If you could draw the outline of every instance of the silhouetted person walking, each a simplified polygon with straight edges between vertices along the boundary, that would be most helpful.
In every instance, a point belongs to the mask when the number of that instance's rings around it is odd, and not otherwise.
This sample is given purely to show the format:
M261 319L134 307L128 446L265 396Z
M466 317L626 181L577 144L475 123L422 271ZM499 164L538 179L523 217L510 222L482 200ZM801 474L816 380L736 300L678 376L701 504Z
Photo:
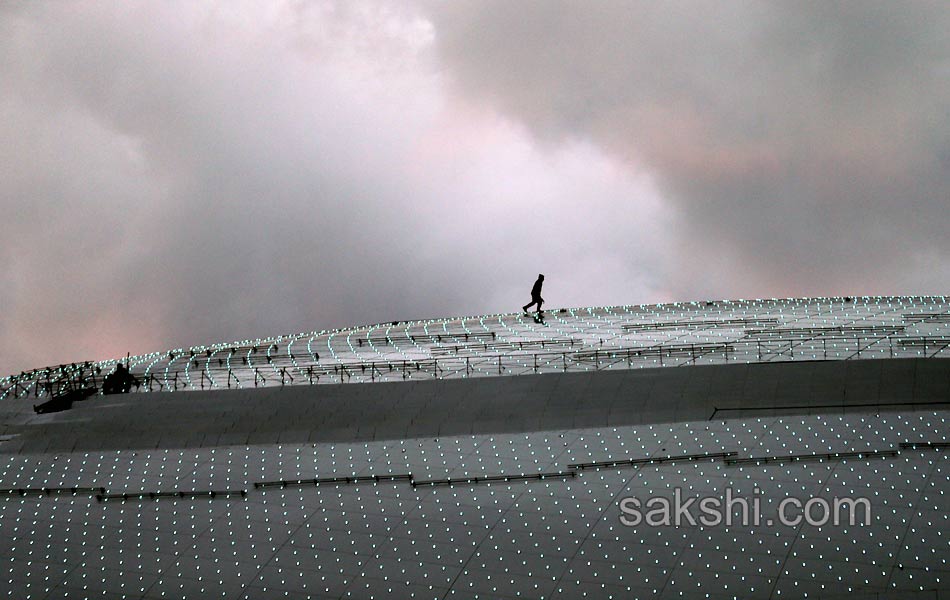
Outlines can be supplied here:
M544 279L544 275L540 273L533 286L531 292L531 302L523 307L523 312L528 313L528 308L533 305L537 305L537 311L540 313L542 309L543 298L541 296L541 291Z

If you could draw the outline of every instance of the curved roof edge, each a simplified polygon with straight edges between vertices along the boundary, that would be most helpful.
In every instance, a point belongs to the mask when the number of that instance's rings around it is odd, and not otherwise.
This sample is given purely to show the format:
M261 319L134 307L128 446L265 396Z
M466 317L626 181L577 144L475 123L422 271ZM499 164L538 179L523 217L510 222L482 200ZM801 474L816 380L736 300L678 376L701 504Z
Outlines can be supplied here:
M939 356L950 342L950 300L948 296L859 296L839 297L709 300L666 303L554 309L540 314L509 313L390 322L189 347L132 356L128 361L142 391L219 388L237 388L308 383L353 382L510 375L531 373L676 366L725 362L777 362L787 360L839 360L843 359ZM77 377L91 377L97 384L124 358L42 368L0 379L0 398L50 395Z

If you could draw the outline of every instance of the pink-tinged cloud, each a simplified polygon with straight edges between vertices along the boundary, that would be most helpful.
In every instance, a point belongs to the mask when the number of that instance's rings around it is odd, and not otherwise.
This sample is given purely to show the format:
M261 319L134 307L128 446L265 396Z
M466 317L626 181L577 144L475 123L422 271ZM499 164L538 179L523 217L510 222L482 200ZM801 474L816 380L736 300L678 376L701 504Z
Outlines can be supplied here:
M180 2L141 7L94 4L7 3L0 6L0 207L0 373L44 365L369 322L517 310L538 271L546 273L545 295L551 306L617 304L726 297L944 292L950 284L947 191L950 187L950 15L941 3L673 3L425 2L398 6L382 2Z
M5 175L0 200L8 218L0 222L0 372L10 372L52 364L394 319L516 310L539 269L549 274L550 301L562 306L651 300L658 289L663 210L649 176L631 172L583 138L568 144L540 144L519 121L458 96L446 87L444 67L433 52L435 31L424 11L381 3L169 3L145 9L90 4L5 6L0 9L0 60L6 76L0 94L0 170Z

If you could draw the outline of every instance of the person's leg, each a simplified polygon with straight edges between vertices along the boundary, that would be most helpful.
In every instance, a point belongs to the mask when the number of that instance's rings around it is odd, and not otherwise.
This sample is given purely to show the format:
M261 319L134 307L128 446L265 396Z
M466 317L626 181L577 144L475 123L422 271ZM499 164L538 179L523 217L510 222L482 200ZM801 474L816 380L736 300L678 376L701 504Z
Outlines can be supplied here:
M526 309L531 306L536 306L540 312L543 300L540 296L532 296L532 302L525 307Z

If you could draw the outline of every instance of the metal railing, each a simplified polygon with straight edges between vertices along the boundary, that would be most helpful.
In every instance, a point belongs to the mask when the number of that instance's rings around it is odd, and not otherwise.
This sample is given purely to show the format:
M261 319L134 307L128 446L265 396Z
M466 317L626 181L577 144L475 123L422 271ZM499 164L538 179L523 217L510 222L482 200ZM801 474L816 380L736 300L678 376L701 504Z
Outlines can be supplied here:
M481 353L472 353L470 345L442 347L431 357L398 360L384 359L323 362L315 355L271 355L270 348L257 367L243 355L243 361L231 361L236 353L233 349L227 359L200 354L171 357L167 366L159 372L132 369L137 381L133 392L146 392L237 388L496 376L706 364L772 362L792 360L849 360L866 358L935 357L950 353L950 337L902 337L903 327L871 327L750 330L741 338L715 343L673 343L636 346L585 345L575 340L548 340L544 342L499 342L496 349L490 343L477 345ZM77 387L98 386L107 372L89 363L43 369L13 377L0 389L0 394L15 398L51 396Z

